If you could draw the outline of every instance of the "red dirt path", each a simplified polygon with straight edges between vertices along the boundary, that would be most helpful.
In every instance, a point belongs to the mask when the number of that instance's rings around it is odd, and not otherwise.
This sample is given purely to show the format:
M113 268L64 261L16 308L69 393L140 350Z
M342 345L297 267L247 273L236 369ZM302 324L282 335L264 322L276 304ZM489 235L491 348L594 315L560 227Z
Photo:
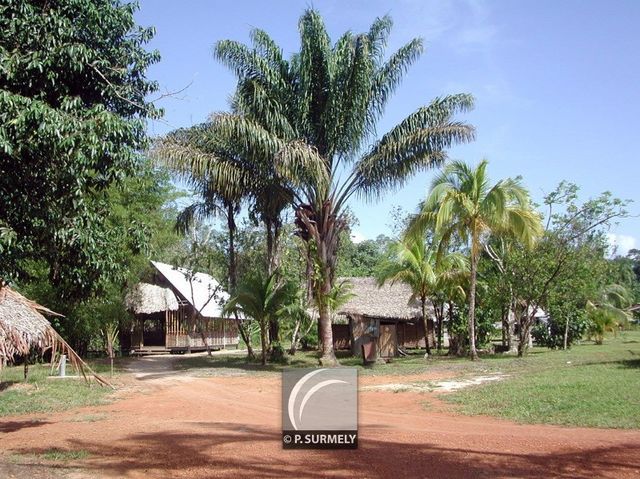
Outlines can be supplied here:
M283 477L448 477L509 478L560 477L565 478L640 477L640 431L603 430L522 425L490 418L460 416L444 409L433 394L364 391L360 393L360 448L356 451L284 451L280 444L280 383L278 375L195 378L184 377L138 380L145 388L111 404L51 415L38 422L31 416L0 419L0 477L24 477L26 473L47 477L138 478ZM10 454L38 454L53 448L89 451L88 459L46 468L40 463L28 466L11 465ZM380 378L362 377L361 386L380 382ZM82 422L81 418L92 416L94 422ZM399 382L396 375L387 382Z

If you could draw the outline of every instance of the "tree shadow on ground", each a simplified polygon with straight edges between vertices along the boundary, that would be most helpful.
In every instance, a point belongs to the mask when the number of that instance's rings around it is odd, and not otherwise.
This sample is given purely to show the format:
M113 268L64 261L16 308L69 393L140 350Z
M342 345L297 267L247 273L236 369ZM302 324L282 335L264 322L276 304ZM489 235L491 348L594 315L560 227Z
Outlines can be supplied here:
M139 433L130 435L117 443L90 442L79 438L66 442L73 449L81 449L90 452L90 459L76 463L87 471L102 472L119 477L137 473L155 477L171 477L188 472L189 477L299 477L320 478L329 475L338 476L382 478L393 477L417 477L536 478L540 477L579 478L632 476L640 467L640 457L632 452L637 445L630 444L584 449L566 447L553 453L511 452L485 451L482 447L454 448L433 444L416 444L368 438L366 431L361 431L359 450L316 450L294 451L281 449L279 431L222 422L189 423L190 433L171 432ZM20 453L33 454L43 453L41 449L24 449Z
M50 423L49 421L35 420L26 420L22 421L0 421L0 433L9 433L21 430L21 429L42 426Z
M7 389L13 385L16 384L18 384L18 381L0 381L0 392L1 392Z
M618 361L619 364L624 368L630 368L635 369L640 368L640 358L638 359L631 359Z

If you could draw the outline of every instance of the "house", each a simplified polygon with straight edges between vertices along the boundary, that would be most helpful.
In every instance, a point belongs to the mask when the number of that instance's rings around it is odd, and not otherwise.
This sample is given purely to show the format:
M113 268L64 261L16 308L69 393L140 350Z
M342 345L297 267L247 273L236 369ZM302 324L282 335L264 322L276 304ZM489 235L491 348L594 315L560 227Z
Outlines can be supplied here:
M352 286L351 293L353 297L337 311L337 315L346 318L348 324L332 324L334 347L338 349L349 349L353 355L361 356L364 345L369 350L374 349L377 356L385 358L397 356L399 349L424 348L424 325L419 301L413 300L410 287L400 283L391 284L387 283L379 288L375 277L354 277L352 278L340 278L339 281L347 280ZM431 303L428 303L427 308L430 347L435 345L433 310Z
M134 319L130 327L121 332L121 346L123 350L135 354L143 354L169 352L200 351L207 348L220 349L230 346L237 346L239 342L238 326L236 318L222 318L222 309L229 296L212 276L163 263L152 261L153 271L151 283L138 283L126 297L127 309L134 314Z

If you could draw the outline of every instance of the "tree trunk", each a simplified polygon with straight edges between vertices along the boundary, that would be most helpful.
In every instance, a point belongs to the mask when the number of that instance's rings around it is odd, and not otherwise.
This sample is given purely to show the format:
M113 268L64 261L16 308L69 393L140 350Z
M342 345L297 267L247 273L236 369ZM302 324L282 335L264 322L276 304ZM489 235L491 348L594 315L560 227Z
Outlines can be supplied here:
M232 297L237 289L237 263L235 247L235 237L237 229L235 221L235 206L231 203L227 203L227 220L229 247L229 261L228 270L229 292ZM240 334L247 347L247 357L250 361L255 358L251 342L251 336L243 322L242 323L235 312L234 316L237 323Z
M314 265L318 267L319 271L313 271L313 290L319 314L318 324L321 355L320 364L326 366L338 366L333 346L333 341L331 317L327 301L333 286L339 245L339 235L346 227L346 222L333 207L331 201L327 199L322 204L320 208L308 205L299 207L296 213L296 223L300 229L301 234L309 244L316 248Z
M429 335L428 320L426 312L426 297L422 295L421 300L421 309L422 317L424 328L424 334L426 354L427 357L431 355L431 351L429 343Z
M298 318L295 323L294 330L292 336L291 342L291 346L289 350L289 354L293 356L296 352L297 346L298 334L300 329L301 323L301 318Z
M262 349L261 354L261 363L263 366L266 365L267 353L267 324L265 324L263 320L260 324L261 338L261 345Z
M478 254L477 249L477 239L474 233L472 240L471 253L470 291L469 295L469 342L470 348L469 353L472 360L477 360L478 356L476 348L475 337L475 302L477 275Z
M265 221L267 250L267 274L270 275L274 273L278 267L279 263L278 252L279 231L278 220L267 219ZM272 344L279 341L279 323L277 318L272 318L269 323L268 346L270 350Z
M333 346L333 340L331 318L329 310L326 304L321 304L319 311L319 322L321 334L321 342L322 340L320 364L323 366L336 366L338 365Z
M521 318L520 325L519 337L518 346L518 357L523 357L525 354L529 345L530 328L533 317L528 315L529 307L527 307L524 314Z
M206 337L204 329L201 327L200 326L200 331L202 342L203 340L203 345L206 347L207 355L210 356L212 355L211 348L207 341L207 337Z
M245 343L247 347L247 357L250 361L255 358L255 354L252 347L250 333L247 329L245 323L239 320L236 314L236 321L238 321L238 328L242 339Z
M437 350L439 353L442 349L443 331L444 306L444 301L442 301L439 306L434 309L436 311L437 327Z
M569 322L569 316L568 314L565 323L565 328L563 338L563 350L567 350L568 346L568 342Z
M513 309L510 309L508 313L508 334L507 338L508 354L516 354L517 352L518 339L515 332L516 320L516 315Z

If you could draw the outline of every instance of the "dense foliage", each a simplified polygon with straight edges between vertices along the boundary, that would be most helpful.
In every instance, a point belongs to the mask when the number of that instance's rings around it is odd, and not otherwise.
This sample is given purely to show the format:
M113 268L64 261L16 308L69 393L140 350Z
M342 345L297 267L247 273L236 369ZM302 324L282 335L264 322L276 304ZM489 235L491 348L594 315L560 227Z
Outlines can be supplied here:
M122 277L127 272L118 255L123 242L139 243L141 231L132 224L121 230L110 219L108 190L116 182L136 172L140 165L139 151L146 146L145 118L158 116L159 112L146 99L158 86L146 78L147 67L159 60L158 52L147 52L143 47L153 37L153 29L138 27L134 21L135 3L123 3L117 0L3 0L0 4L0 195L3 205L0 211L0 249L2 256L0 275L6 279L27 277L33 260L46 269L47 276L61 297L87 297L104 281Z

